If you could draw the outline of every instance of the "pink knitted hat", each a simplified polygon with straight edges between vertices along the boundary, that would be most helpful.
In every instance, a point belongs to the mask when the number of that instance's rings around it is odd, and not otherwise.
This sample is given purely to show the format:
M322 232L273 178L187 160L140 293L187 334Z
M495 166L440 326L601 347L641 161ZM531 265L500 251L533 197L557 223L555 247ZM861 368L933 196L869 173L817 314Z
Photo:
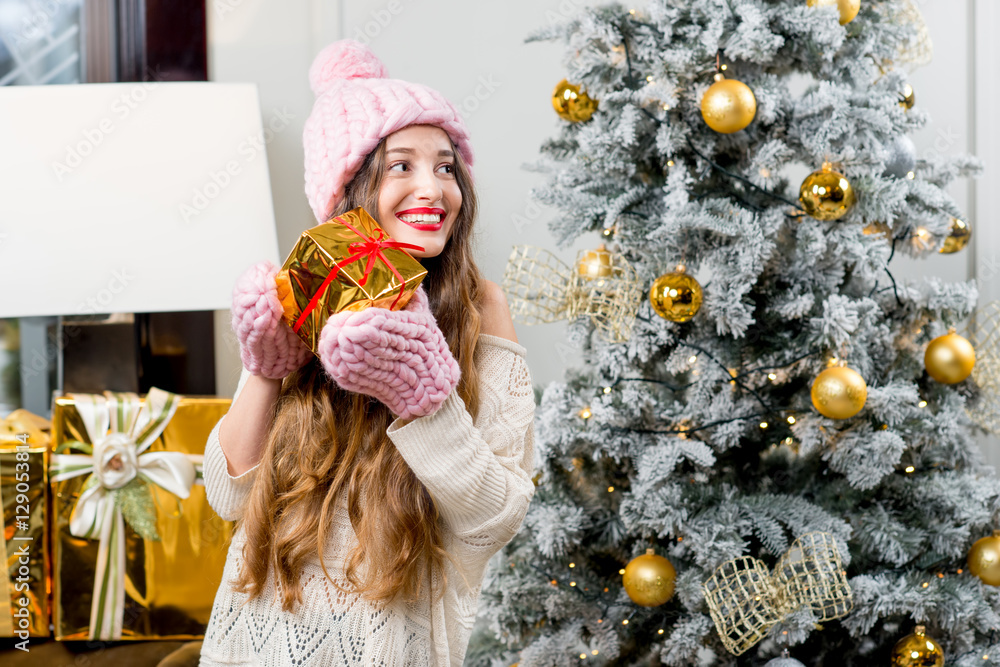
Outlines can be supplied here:
M318 222L326 221L342 198L346 186L381 139L407 126L421 124L437 126L446 131L467 165L471 168L474 159L467 129L455 107L438 92L426 86L388 78L385 66L366 46L355 40L345 39L327 46L314 60L309 73L310 85L317 98L304 128L305 170L305 192Z

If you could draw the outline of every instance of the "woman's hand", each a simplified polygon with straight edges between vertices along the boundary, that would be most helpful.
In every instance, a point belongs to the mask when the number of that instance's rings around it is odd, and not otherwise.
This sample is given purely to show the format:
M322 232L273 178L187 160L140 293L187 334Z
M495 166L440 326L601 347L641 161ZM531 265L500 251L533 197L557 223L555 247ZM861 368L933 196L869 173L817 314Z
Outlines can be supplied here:
M271 379L281 379L307 362L311 353L308 348L282 319L283 310L277 295L275 279L277 268L267 260L254 265L239 278L233 292L232 317L232 327L240 343L240 354L243 365L251 374Z
M343 389L375 397L386 405L401 419L410 419L434 413L458 383L461 371L430 310L424 289L420 286L404 310L392 311L381 308L370 308L357 312L341 312L329 318L321 333L318 351L320 359L328 375Z

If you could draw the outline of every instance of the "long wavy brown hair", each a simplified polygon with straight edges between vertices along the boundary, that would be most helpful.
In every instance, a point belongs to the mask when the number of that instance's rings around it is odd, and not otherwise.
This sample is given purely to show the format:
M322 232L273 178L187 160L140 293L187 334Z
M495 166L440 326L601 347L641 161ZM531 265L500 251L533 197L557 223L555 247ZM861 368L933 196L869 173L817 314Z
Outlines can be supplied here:
M270 572L275 575L283 609L290 612L302 599L300 579L304 564L317 557L329 579L339 587L325 567L323 555L331 519L340 498L346 495L346 506L358 543L348 560L344 574L353 591L380 605L402 596L411 601L427 594L434 571L443 579L442 565L447 558L437 508L423 484L419 481L386 434L394 416L388 408L374 398L342 390L327 377L316 358L284 380L264 447L261 461L242 521L246 539L236 589L254 598L264 593ZM428 273L424 281L432 311L462 371L457 391L474 418L479 406L479 379L473 360L479 332L483 279L473 259L472 235L478 204L469 169L455 148L455 176L463 198L450 238L440 256L421 260ZM377 218L379 192L386 167L385 139L371 152L348 186L334 216L361 206ZM444 584L428 594L438 596Z

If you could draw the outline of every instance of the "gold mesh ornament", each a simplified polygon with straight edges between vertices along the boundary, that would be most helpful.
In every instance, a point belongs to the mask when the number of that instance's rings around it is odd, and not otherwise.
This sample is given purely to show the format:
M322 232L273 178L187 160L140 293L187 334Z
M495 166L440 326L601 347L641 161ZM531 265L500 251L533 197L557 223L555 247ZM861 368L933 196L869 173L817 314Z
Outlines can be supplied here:
M782 556L772 574L762 561L748 557L740 557L723 563L703 585L703 592L722 642L731 653L738 656L744 653L765 637L769 629L797 610L809 607L818 623L846 616L853 607L852 594L833 535L825 532L812 532L800 536Z
M934 49L929 30L916 0L903 0L899 3L884 3L874 9L882 14L883 21L899 25L909 24L913 30L913 35L906 42L899 44L894 58L883 58L876 62L883 74L898 65L905 65L911 70L927 65L932 61Z
M607 275L596 277L583 276L547 250L536 246L523 245L514 247L505 270L502 287L507 297L512 317L515 321L529 325L574 319L583 316L590 317L604 339L610 342L623 342L628 340L640 302L642 287L635 271L622 255L609 252ZM590 251L581 251L577 263Z
M971 419L984 429L996 435L1000 435L1000 302L994 301L977 309L973 317L974 327L970 327L965 336L974 347L976 354L976 362L972 372L972 377L980 391L978 400L967 409L967 413Z
M902 9L897 15L897 21L908 23L912 24L916 33L912 40L900 46L896 62L910 65L917 67L928 65L933 57L933 46L928 28L923 16L914 0L904 0Z

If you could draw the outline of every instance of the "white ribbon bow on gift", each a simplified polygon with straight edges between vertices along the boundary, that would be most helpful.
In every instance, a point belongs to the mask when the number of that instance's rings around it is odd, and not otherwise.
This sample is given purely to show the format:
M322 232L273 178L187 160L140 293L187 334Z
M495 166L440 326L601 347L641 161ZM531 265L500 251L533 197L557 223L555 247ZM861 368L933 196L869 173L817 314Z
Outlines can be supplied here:
M196 466L185 453L164 451L145 452L160 435L176 411L180 396L152 387L143 404L137 394L105 392L105 396L90 394L71 394L92 445L92 454L53 454L51 482L57 482L88 473L94 477L88 480L71 514L69 528L74 536L99 540L89 632L89 639L109 640L121 638L124 614L125 580L125 524L121 506L116 501L116 492L137 478L160 487L182 499L187 498L196 479Z

